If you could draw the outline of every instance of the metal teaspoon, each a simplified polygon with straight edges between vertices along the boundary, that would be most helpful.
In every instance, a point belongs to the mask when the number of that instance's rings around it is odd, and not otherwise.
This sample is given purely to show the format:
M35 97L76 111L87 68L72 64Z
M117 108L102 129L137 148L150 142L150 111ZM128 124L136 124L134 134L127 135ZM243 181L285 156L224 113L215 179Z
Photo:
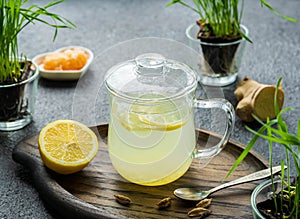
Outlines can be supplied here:
M211 189L207 191L202 191L198 190L195 188L179 188L174 191L174 195L179 198L181 199L193 201L198 201L203 199L207 197L213 193L226 188L236 185L244 183L258 180L266 178L270 176L271 176L271 169L269 168L267 169L261 170L237 179L221 185ZM281 166L277 166L272 168L272 175L281 171Z

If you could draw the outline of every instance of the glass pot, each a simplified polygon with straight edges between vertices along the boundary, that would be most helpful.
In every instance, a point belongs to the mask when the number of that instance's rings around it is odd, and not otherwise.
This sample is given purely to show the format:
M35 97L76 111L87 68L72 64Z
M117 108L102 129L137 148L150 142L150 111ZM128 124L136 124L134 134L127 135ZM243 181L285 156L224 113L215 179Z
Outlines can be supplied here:
M274 204L274 200L273 199L274 193L276 194L280 193L284 186L283 184L282 186L282 180L278 178L273 180L273 183L271 179L264 181L257 186L253 191L251 195L251 204L253 216L254 219L263 219L268 218L268 217L264 215L264 213L260 211L257 205L268 200L272 200L271 203ZM268 207L272 207L272 204L271 206Z
M187 37L189 46L197 51L202 55L199 61L200 71L200 82L205 85L212 86L225 86L231 84L235 82L240 68L246 40L243 38L232 42L222 43L212 43L204 42L200 40L196 37L199 30L199 26L195 23L186 28L186 37ZM248 37L248 29L243 25L241 25L241 31Z
M192 162L193 158L209 158L217 155L227 143L233 129L234 121L234 111L232 105L224 99L216 99L198 100L194 97L197 86L197 78L195 72L185 64L172 60L168 60L159 54L147 53L139 56L132 60L117 64L108 71L105 80L106 87L109 92L111 109L108 136L108 150L112 164L119 174L131 182L143 185L153 186L167 184L181 177L188 169ZM227 123L225 133L219 143L212 147L199 150L195 150L196 142L194 120L194 108L221 108L227 116Z
M0 87L0 131L12 131L20 129L24 127L30 123L33 119L34 108L36 95L38 78L39 72L37 65L31 62L31 71L29 76L27 79L17 83L7 84L1 84Z

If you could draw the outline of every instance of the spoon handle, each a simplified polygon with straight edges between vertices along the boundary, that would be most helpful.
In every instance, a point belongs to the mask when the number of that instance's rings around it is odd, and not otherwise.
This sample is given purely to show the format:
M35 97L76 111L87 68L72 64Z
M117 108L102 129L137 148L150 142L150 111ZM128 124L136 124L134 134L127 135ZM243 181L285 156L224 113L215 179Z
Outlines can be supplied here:
M270 168L259 171L253 173L243 177L237 179L221 185L217 187L211 189L209 192L211 194L222 189L236 185L244 183L258 180L266 178L272 175L281 171L281 166L277 166L272 168L272 173ZM285 166L284 168L286 168Z

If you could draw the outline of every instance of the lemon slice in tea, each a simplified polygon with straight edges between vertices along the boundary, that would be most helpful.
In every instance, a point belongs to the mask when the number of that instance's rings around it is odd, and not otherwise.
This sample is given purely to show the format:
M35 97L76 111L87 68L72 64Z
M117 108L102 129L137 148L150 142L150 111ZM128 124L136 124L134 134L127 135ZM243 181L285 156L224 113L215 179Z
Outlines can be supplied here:
M188 114L183 115L181 111L176 110L174 111L163 113L159 113L159 111L156 112L151 114L139 115L139 119L144 123L149 125L150 126L155 130L170 131L177 129L181 127L187 123L187 116Z
M43 161L46 166L56 172L62 174L69 174L77 172L81 170L90 163L90 161L94 158L98 151L98 141L96 136L94 132L85 125L79 122L72 120L57 120L45 126L40 132L38 142L40 154Z
M181 127L187 123L187 119L190 112L188 106L184 106L178 107L173 102L169 102L162 104L141 106L143 105L132 105L129 111L121 116L121 124L129 130L152 130L169 131L177 129Z

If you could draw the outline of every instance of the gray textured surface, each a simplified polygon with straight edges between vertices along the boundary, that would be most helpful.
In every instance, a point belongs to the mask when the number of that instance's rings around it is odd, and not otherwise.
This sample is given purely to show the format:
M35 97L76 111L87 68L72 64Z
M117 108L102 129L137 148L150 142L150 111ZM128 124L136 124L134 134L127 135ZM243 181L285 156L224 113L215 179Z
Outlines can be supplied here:
M31 26L23 32L19 39L21 51L30 57L68 45L80 45L90 48L94 53L96 57L89 73L84 77L79 90L89 86L89 82L93 80L93 75L98 73L97 69L101 63L101 53L112 46L123 41L141 37L163 37L186 43L184 32L186 27L197 19L196 15L181 7L175 6L165 9L165 5L168 1L153 0L149 1L143 0L69 0L54 10L75 23L79 27L75 30L61 30L56 41L52 43L52 30L41 25ZM12 151L15 145L24 138L34 135L46 124L57 119L75 118L87 123L94 122L89 120L88 115L84 116L85 108L78 109L79 113L72 115L74 91L76 87L76 82L53 82L41 79L39 83L39 88L35 114L33 123L21 130L13 132L0 132L0 218L52 218L34 187L30 173L22 166L14 162L11 157ZM260 8L259 1L245 1L244 23L249 29L253 44L247 44L239 80L245 76L248 76L263 83L274 84L281 75L283 76L283 85L286 93L285 106L291 106L295 109L284 116L291 130L296 131L297 121L300 117L300 80L299 76L300 62L300 23L290 23L273 15L265 8ZM299 19L300 0L272 0L271 3L283 13ZM244 124L237 117L233 139L246 144L252 136L244 128ZM105 122L107 118L107 109L100 106L107 102L99 98L98 103L100 112L96 122ZM223 88L224 95L236 107L236 101L233 95L235 85ZM254 148L267 158L267 144L262 140ZM280 157L283 151L277 147L276 157Z

